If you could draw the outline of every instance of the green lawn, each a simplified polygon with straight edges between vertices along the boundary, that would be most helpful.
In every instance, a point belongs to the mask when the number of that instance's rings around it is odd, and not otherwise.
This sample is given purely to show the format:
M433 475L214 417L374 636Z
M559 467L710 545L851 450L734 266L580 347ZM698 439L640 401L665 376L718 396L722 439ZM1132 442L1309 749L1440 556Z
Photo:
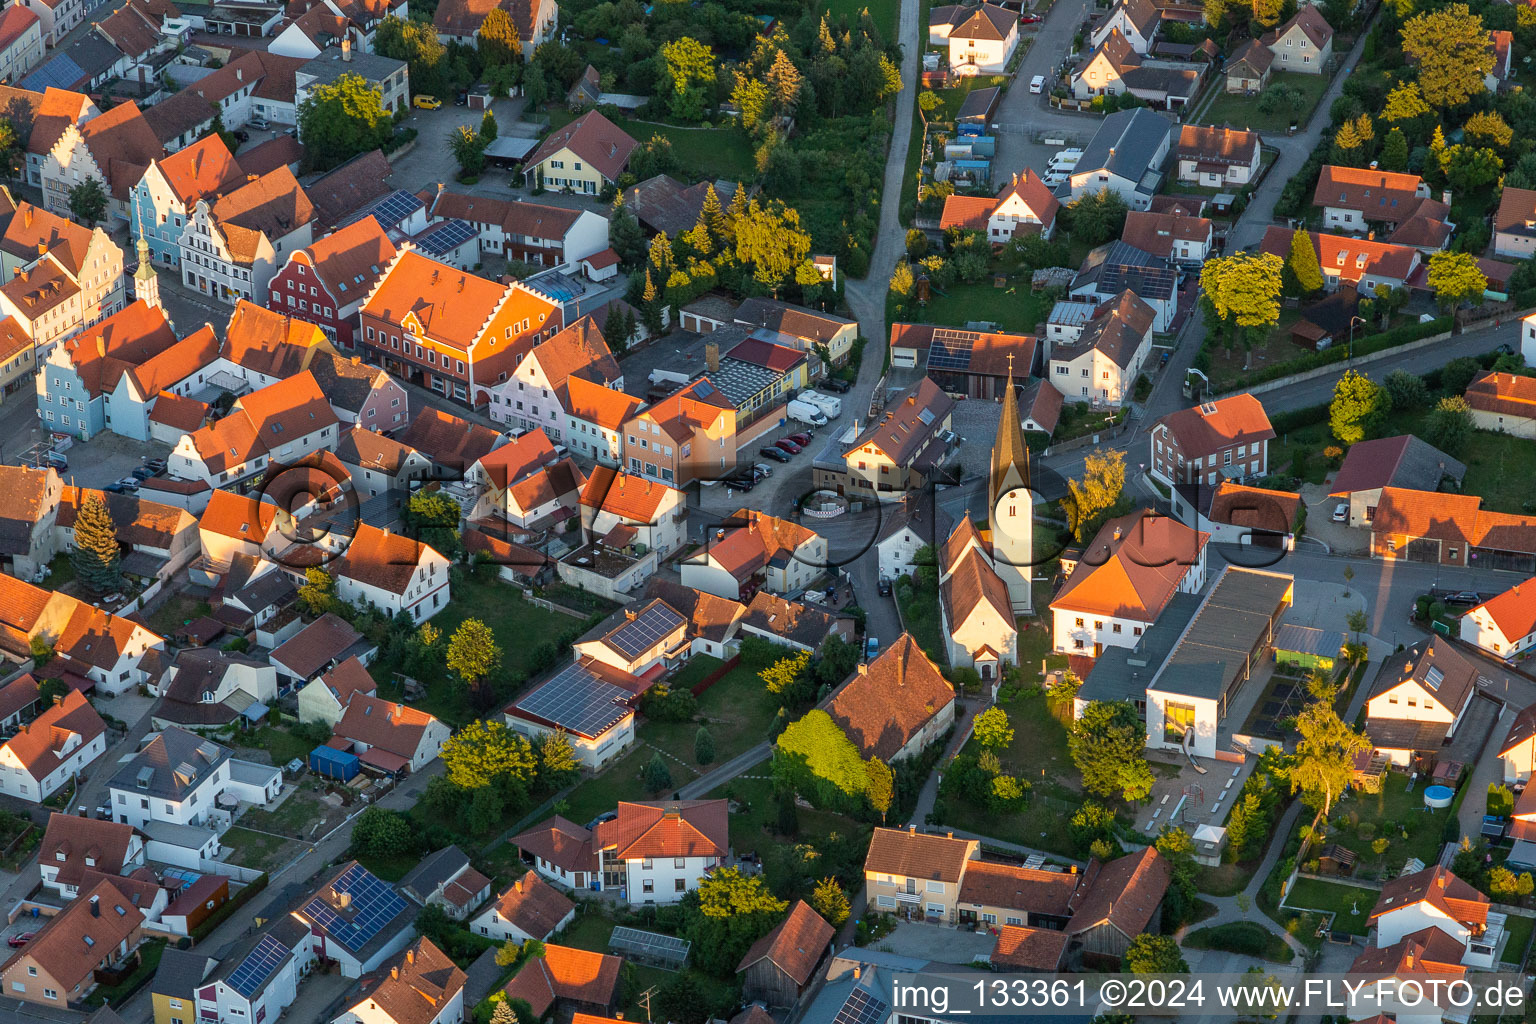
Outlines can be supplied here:
M1331 82L1331 76L1325 74L1277 73L1271 76L1271 85L1283 83L1298 90L1303 95L1303 102L1299 109L1286 108L1270 114L1263 113L1258 109L1259 98L1221 92L1214 98L1200 118L1201 124L1222 125L1264 132L1284 131L1291 124L1305 125ZM1214 88L1222 88L1219 80Z
M895 586L903 624L924 651L940 666L947 664L946 646L943 635L940 596L937 587L929 588L919 586L904 579ZM888 645L897 638L880 638L882 645Z
M990 275L977 284L954 284L944 294L934 289L929 303L916 318L924 322L960 326L972 321L988 321L997 323L1001 330L1033 334L1038 324L1043 323L1053 302L1045 293L1032 293L1027 275L1010 276L1007 288L996 288Z
M211 613L211 606L207 601L178 594L172 596L147 617L148 628L159 635L169 637L191 620ZM57 586L50 582L49 586Z
M688 763L702 774L714 766L728 761L764 740L779 707L778 699L767 691L755 668L740 664L698 697L698 720L684 723L644 721L637 729L639 743L657 747ZM699 765L694 758L695 736L701 724L707 724L715 744L715 757L709 766ZM674 772L674 782L680 784L688 779L687 773L678 768Z
M326 817L332 812L306 784L293 792L273 811L254 808L247 810L239 819L240 825L247 829L310 841L323 829Z
M897 22L899 7L897 0L827 0L823 8L834 20L845 15L851 24L856 22L861 12L867 8L875 24L879 28L888 44L896 42Z
M733 182L749 182L757 176L752 144L745 132L735 126L691 128L623 119L619 124L628 134L642 142L648 142L653 136L660 135L670 140L674 157L681 170L678 176L688 180L709 180L722 179Z
M1464 492L1481 495L1485 510L1512 513L1529 512L1532 493L1530 482L1536 475L1536 441L1499 433L1475 431L1460 458L1468 466L1463 485Z
M1197 929L1186 936L1182 944L1189 948L1222 950L1260 958L1278 963L1290 964L1293 956L1289 946L1281 937L1257 922L1241 921Z
M1380 895L1373 890L1307 878L1298 878L1285 902L1288 907L1334 913L1332 930L1365 936L1369 928L1369 915Z
M235 737L235 745L253 747L268 751L273 765L280 766L295 758L307 760L308 755L315 747L314 743L304 740L284 729L265 726L240 734Z
M1536 924L1536 918L1511 914L1507 917L1505 928L1507 938L1500 961L1517 964L1522 963L1526 950L1530 944L1533 928Z
M258 832L239 826L235 826L227 830L220 839L222 845L233 851L228 859L233 863L259 870L270 870L276 868L291 857L299 848L299 843L281 837Z
M1373 794L1352 791L1349 798L1335 805L1329 839L1354 851L1359 857L1355 875L1361 877L1379 876L1387 867L1398 869L1407 858L1416 857L1427 864L1435 862L1439 851L1443 826L1452 813L1450 808L1429 812L1424 811L1423 797L1426 781L1422 779L1410 789L1407 774L1392 770L1384 776L1380 792ZM1380 837L1390 840L1385 855L1376 855L1371 846Z
M655 751L638 743L632 750L609 765L600 775L583 781L566 797L567 807L564 816L579 824L584 824L599 814L613 810L620 800L648 800L656 796L645 789L640 780L641 771ZM685 781L681 767L670 763L674 787ZM670 796L670 790L660 795ZM687 753L691 754L691 741Z

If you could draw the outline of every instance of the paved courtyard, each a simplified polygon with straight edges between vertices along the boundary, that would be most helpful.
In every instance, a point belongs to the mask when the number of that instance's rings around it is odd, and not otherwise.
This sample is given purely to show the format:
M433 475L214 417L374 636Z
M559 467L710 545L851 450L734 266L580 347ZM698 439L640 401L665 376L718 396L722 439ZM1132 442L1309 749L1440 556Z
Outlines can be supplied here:
M971 931L920 923L901 923L886 937L873 944L873 948L921 960L952 964L968 964L975 960L988 958L996 943L996 937L987 931Z

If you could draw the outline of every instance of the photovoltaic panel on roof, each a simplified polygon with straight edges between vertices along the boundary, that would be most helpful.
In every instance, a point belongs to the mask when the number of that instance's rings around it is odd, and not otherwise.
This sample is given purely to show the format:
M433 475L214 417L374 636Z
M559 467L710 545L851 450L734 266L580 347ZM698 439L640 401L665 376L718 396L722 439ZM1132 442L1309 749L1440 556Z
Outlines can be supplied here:
M413 194L405 190L395 190L377 200L368 207L365 215L372 215L383 224L390 226L397 225L412 213L424 206L423 202Z
M861 988L857 988L852 991L834 1019L834 1024L878 1024L885 1019L890 1009L885 1002Z
M685 624L685 620L665 604L657 603L646 609L633 620L629 620L604 639L608 645L630 659L634 659L653 647L663 638Z
M583 736L595 737L628 715L628 691L600 679L580 663L573 663L518 702L515 707L524 713Z
M406 909L405 901L392 886L379 879L360 865L353 864L329 886L305 905L302 915L326 932L328 936L352 951L359 950Z
M939 329L934 332L930 346L927 363L929 370L967 370L970 365L975 335L969 332L961 332L949 329Z
M708 380L700 379L694 386L694 391L696 395L702 398L706 398L714 394L715 390Z
M416 242L421 250L431 255L438 255L449 252L476 237L476 228L464 221L455 219L446 221L428 229L417 237Z
M265 935L229 977L228 984L244 997L251 998L267 980L286 960L292 951L270 935Z
M40 92L49 87L69 89L85 75L84 71L68 54L58 54L40 67L20 83L20 87L28 90Z

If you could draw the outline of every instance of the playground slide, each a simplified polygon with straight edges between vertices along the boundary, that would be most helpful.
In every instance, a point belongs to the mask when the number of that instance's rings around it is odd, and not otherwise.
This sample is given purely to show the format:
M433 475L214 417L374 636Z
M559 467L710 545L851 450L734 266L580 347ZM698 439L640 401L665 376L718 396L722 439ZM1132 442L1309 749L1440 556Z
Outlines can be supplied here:
M1193 752L1195 733L1192 727L1186 730L1183 739L1183 750L1190 762L1192 767L1201 775L1206 774L1207 770L1196 761Z

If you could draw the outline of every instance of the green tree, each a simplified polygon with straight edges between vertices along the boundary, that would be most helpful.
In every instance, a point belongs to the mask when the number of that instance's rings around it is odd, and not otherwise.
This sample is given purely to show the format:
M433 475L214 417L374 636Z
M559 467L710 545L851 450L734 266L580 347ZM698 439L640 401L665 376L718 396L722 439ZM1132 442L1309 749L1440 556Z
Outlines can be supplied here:
M476 44L482 65L486 68L511 64L521 58L521 41L506 8L492 7L486 15L476 36Z
M798 104L802 86L802 77L799 71L783 49L779 49L767 74L767 82L772 92L772 99L775 109L782 114L789 114L794 112Z
M1301 792L1311 803L1321 799L1321 809L1325 819L1330 812L1332 801L1351 781L1354 771L1353 760L1355 755L1371 750L1371 744L1368 738L1352 729L1339 718L1329 692L1324 699L1315 699L1297 716L1296 727L1301 739L1297 743L1295 760L1290 771L1291 792Z
M77 514L73 537L75 547L71 559L77 577L91 593L99 596L115 592L121 586L120 547L116 526L100 493L95 491L87 491Z
M876 757L871 757L865 764L865 789L864 794L872 809L881 815L883 821L894 795L894 772L882 761Z
M718 870L700 882L697 889L686 894L682 901L682 935L692 941L693 966L708 973L729 976L754 942L773 928L784 915L788 904L772 894L763 875L745 876L735 866Z
M646 764L642 771L642 784L648 792L654 794L670 788L673 784L669 768L661 752L657 750Z
M707 726L701 725L695 734L694 743L694 760L701 766L713 763L716 755L714 739Z
M446 666L464 683L474 687L499 666L502 656L502 650L497 644L492 630L482 620L467 617L450 637L446 654Z
M568 734L562 730L558 730L544 737L539 749L539 775L543 781L557 788L574 780L580 774L580 763Z
M1382 169L1397 172L1406 172L1408 168L1409 150L1407 140L1401 128L1393 127L1386 136L1379 159Z
M1484 77L1493 69L1494 57L1487 30L1480 15L1474 14L1466 3L1455 3L1419 14L1404 23L1401 30L1401 50L1418 68L1418 83L1427 104L1442 110L1459 106L1485 90Z
M1085 458L1083 480L1068 480L1069 495L1062 500L1062 508L1066 514L1068 528L1082 544L1087 542L1102 522L1101 517L1113 509L1120 500L1125 480L1124 453L1117 450L1095 450Z
M1013 742L1014 730L1010 723L1008 713L1001 706L993 706L979 713L974 720L974 736L983 747L991 749L1004 748Z
M1174 826L1165 826L1155 843L1157 851L1168 863L1170 870L1170 884L1165 899L1165 914L1169 925L1174 927L1192 921L1198 905L1197 882L1199 870L1192 838L1184 829Z
M0 116L0 173L7 177L14 177L19 174L25 159L25 147L15 122L11 117Z
M774 776L790 788L809 796L820 796L823 803L862 796L869 784L869 773L858 749L825 711L818 708L811 710L787 727L776 740L776 754L772 762Z
M626 266L633 266L645 259L646 251L643 231L637 219L624 203L622 191L616 195L610 222L610 245Z
M793 687L802 679L808 668L810 661L810 653L802 651L779 659L761 671L759 675L769 693L779 695Z
M772 99L768 86L760 78L737 71L731 98L740 113L742 127L751 135L768 126L770 119Z
M1122 959L1123 970L1133 974L1168 974L1189 973L1189 967L1174 939L1168 936L1142 933L1134 937Z
M1487 147L1498 150L1508 150L1513 140L1513 130L1497 111L1480 111L1469 117L1464 126L1464 134L1473 145Z
M1127 701L1090 701L1069 734L1069 751L1088 791L1101 796L1121 795L1128 800L1136 798L1126 793L1135 793L1151 775L1145 759L1145 728L1133 704Z
M398 856L409 852L415 847L415 836L410 821L403 814L374 805L364 810L353 823L351 835L351 847L353 852L364 857L387 857Z
M1277 255L1266 253L1259 254L1237 253L1207 260L1201 272L1201 286L1207 299L1222 322L1235 329L1238 337L1250 350L1254 339L1266 332L1278 321L1284 261Z
M449 144L450 150L464 175L469 176L478 175L484 167L485 161L484 153L485 141L475 129L466 125L461 125L449 134Z
M629 339L626 334L626 324L624 312L618 303L610 303L608 309L602 329L602 333L604 340L616 355L622 355L627 350Z
M1427 418L1423 431L1424 440L1444 452L1454 457L1460 455L1469 440L1474 426L1470 408L1465 398L1459 394L1442 397Z
M479 133L482 143L487 145L498 137L499 128L493 111L488 106L482 117L481 125Z
M1084 195L1068 204L1069 216L1073 238L1095 246L1118 236L1123 229L1128 207L1120 196L1106 187L1098 192Z
M915 285L914 278L910 264L906 260L902 260L897 263L890 282L890 291L901 298L910 297L913 293Z
M42 635L34 635L29 642L29 649L36 667L41 668L47 665L52 659L54 655L53 645Z
M988 806L994 813L1006 813L1018 811L1024 804L1029 783L1023 782L1011 775L999 773L992 778Z
M442 553L452 554L462 548L459 526L462 513L458 502L440 490L422 490L412 493L407 502L404 519L410 536Z
M1439 166L1453 190L1469 192L1493 185L1497 180L1504 165L1498 154L1492 149L1457 144L1444 149L1439 156Z
M333 610L339 604L335 594L335 579L329 571L320 567L312 566L305 569L305 583L300 587L298 596L301 607L311 615L318 616Z
M1399 368L1386 375L1383 384L1391 400L1391 408L1397 410L1410 410L1424 407L1429 402L1430 394L1427 386L1421 376Z
M1417 83L1399 81L1386 97L1381 116L1383 120L1394 123L1415 121L1431 114L1432 110L1426 102Z
M1315 293L1323 288L1324 282L1316 247L1309 232L1299 227L1293 234L1287 266L1296 280L1298 287L1303 294Z
M313 87L298 110L299 133L304 143L306 167L320 171L330 170L359 154L383 147L389 140L393 131L393 115L384 108L380 92L359 75L348 73L340 76L333 82Z
M497 720L476 720L463 727L444 742L440 754L449 781L461 790L471 790L513 783L526 786L531 784L537 771L538 761L528 740Z
M671 115L687 122L701 120L710 101L706 93L713 89L716 77L714 55L710 47L688 36L683 36L675 41L662 45L658 52Z
M1428 282L1440 305L1447 310L1453 309L1463 304L1480 302L1487 288L1487 279L1479 267L1476 255L1464 252L1442 251L1433 254L1428 260Z
M1347 370L1336 384L1329 410L1330 429L1334 437L1345 445L1352 445L1373 435L1380 427L1391 408L1391 400L1386 390L1355 370Z
M802 229L798 211L775 199L763 204L755 195L749 200L743 213L734 223L736 259L744 266L751 268L753 281L775 292L792 273L794 268L810 256L811 236Z
M107 193L101 181L94 177L90 177L70 188L68 195L68 206L72 220L90 226L95 224L104 218L107 210L108 198Z
M813 891L810 903L813 909L830 924L835 928L841 927L851 915L851 906L848 896L835 878L829 876L821 879Z

